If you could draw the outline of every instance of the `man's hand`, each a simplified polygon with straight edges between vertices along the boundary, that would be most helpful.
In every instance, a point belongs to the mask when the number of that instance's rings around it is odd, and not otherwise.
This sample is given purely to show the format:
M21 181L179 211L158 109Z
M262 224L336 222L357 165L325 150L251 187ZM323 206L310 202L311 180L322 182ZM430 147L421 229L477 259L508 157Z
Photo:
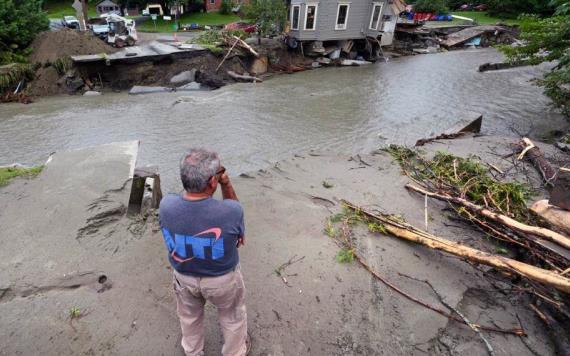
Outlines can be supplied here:
M245 236L242 236L238 238L237 243L237 248L241 247L239 246L244 246L245 244Z
M227 173L224 172L219 178L219 183L222 185L226 185L230 183L230 179Z
M218 181L221 186L223 200L224 199L238 200L237 196L233 188L228 175L224 169L223 173L222 174L218 176Z

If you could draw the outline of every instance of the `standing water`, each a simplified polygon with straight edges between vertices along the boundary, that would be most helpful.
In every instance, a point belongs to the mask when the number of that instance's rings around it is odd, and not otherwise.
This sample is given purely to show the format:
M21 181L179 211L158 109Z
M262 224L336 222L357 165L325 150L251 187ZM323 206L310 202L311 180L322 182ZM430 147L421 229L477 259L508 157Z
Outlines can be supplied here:
M142 140L138 164L159 164L167 191L177 189L177 163L184 150L192 146L204 146L218 151L232 174L265 167L273 161L312 149L346 154L371 151L388 143L412 144L418 139L442 132L464 117L467 110L484 114L483 131L488 134L514 135L512 128L524 132L541 121L544 126L561 120L561 116L551 111L548 100L530 80L543 74L548 67L528 67L496 72L478 73L477 68L481 63L502 61L502 57L496 50L488 49L406 57L363 67L329 68L276 77L261 84L235 84L215 91L192 93L176 93L129 96L125 94L107 94L96 97L59 97L42 99L31 105L9 104L0 106L0 165L15 162L30 164L42 163L51 152L125 140Z

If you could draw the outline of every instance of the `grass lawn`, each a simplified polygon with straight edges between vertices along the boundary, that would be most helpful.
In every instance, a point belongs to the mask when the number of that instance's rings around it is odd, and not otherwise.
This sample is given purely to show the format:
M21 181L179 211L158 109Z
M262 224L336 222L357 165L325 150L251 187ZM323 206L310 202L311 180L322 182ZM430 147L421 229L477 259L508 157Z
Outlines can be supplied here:
M474 19L477 23L481 25L496 24L497 22L501 22L505 23L509 25L515 25L520 22L516 19L502 19L494 17L489 16L486 12L472 11L460 11L458 12L453 12L450 14L454 15L461 16ZM454 23L458 22L459 23L463 22L463 20L454 19L453 22Z
M214 12L209 13L196 13L184 14L180 19L180 25L187 24L196 23L201 26L210 25L223 25L240 20L239 16L232 14L224 15ZM137 31L148 32L173 32L174 16L172 21L165 21L159 17L156 22L156 29L153 21L149 19L137 26Z
M18 176L33 177L37 176L42 170L44 166L36 166L38 167L24 168L20 168L4 167L0 168L0 187L8 184L10 180Z
M76 16L76 10L70 5L74 4L72 0L44 0L43 10L47 12L50 19L61 19L65 16ZM88 4L88 13L90 17L98 17L95 9L95 2L91 0Z

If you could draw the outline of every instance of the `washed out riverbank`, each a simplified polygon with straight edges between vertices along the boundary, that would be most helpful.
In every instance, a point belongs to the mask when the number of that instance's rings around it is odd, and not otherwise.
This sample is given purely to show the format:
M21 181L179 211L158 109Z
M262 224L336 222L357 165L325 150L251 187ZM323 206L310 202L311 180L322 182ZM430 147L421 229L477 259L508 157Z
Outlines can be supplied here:
M0 235L4 247L0 252L0 310L3 324L0 333L7 354L22 353L124 354L182 354L171 284L171 274L155 214L138 220L123 216L129 191L122 178L133 168L131 144L122 144L112 151L102 147L55 155L40 176L33 180L18 179L0 190L4 210L0 216L0 224L6 227ZM340 198L399 215L412 225L422 226L424 221L423 198L407 192L403 186L409 181L387 152L356 156L303 153L232 179L246 213L247 243L239 252L248 291L249 328L254 341L253 355L456 354L460 352L485 355L485 347L470 329L407 300L378 281L356 263L338 263L338 247L325 232L327 218L341 211ZM446 301L480 324L506 330L523 328L527 336L485 332L497 355L553 355L555 350L539 320L534 315L524 294L501 293L478 268L439 252L355 227L353 232L359 252L378 273L413 296L433 305L439 305L436 295L418 280L429 279ZM464 158L476 151L481 160L507 172L511 163L500 155L510 152L508 137L492 136L434 142L422 148L430 154L443 149ZM445 204L429 201L429 232L490 252L496 251L494 243L466 224L449 220ZM206 354L219 354L221 343L213 309L207 307ZM509 179L528 179L539 199L545 194L537 172L512 170L507 174ZM559 163L565 156L551 146L540 145L550 161ZM274 271L291 260L299 260L281 271L287 282ZM27 220L21 219L21 211L26 211ZM69 168L80 162L77 171Z
M124 94L107 94L96 97L56 97L43 99L31 105L8 104L0 106L0 153L0 165L16 162L40 165L51 152L111 142L139 139L143 142L139 158L141 163L160 164L166 190L175 189L177 176L176 163L182 151L192 145L207 146L219 151L233 171L243 172L265 167L268 162L288 157L292 154L313 149L345 154L369 152L388 143L413 144L417 139L442 132L464 117L466 110L484 114L483 133L519 136L514 130L525 133L534 128L530 136L539 137L553 129L566 127L566 120L549 106L550 102L542 93L542 89L530 81L547 70L548 66L526 67L480 74L477 69L481 63L502 61L502 55L492 49L484 49L408 57L361 67L331 68L279 76L261 84L235 84L212 92L155 94L135 97Z

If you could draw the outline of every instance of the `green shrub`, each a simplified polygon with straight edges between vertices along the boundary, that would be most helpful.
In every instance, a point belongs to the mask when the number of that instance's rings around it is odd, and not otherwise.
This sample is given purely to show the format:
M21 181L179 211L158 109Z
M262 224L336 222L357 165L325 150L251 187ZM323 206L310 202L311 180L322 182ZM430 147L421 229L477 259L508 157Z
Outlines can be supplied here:
M233 4L231 0L222 0L221 6L219 12L222 14L230 14L233 7Z

